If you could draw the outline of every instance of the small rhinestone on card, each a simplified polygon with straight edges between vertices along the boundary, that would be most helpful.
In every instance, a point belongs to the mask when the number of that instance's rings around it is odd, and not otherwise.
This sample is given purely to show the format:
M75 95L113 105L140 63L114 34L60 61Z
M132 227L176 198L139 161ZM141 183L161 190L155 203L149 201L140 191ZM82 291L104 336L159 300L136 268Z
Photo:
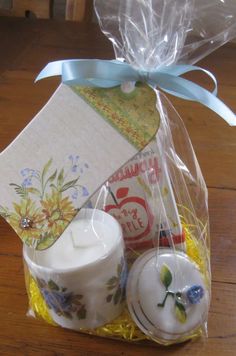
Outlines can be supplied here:
M31 227L32 226L32 222L29 218L25 217L21 219L21 223L20 224L23 229L27 229Z

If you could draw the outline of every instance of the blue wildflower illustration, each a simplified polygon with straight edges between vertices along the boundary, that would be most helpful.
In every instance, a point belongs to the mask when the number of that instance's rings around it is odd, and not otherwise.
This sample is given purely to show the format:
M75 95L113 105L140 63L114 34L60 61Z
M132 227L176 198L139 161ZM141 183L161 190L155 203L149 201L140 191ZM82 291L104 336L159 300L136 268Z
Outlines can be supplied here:
M76 156L70 155L69 158L71 161L71 170L73 173L77 173L79 168L79 157L77 154Z
M32 186L32 180L33 178L37 178L38 176L38 172L32 169L27 168L23 168L25 169L22 169L20 173L24 179L22 183L22 187L26 188Z
M29 168L25 168L20 171L22 172L20 172L23 177L28 176L30 171L30 169Z
M71 195L71 197L73 200L77 200L79 196L80 194L80 196L85 197L89 196L89 193L87 188L83 186L81 186L77 184L78 185L74 186L74 189ZM79 191L79 190L81 191L79 195Z
M50 246L62 233L76 214L77 214L81 201L85 203L90 194L87 188L79 181L81 176L80 171L82 168L84 173L89 167L87 163L81 163L79 155L70 155L66 167L56 167L51 157L40 170L33 169L26 167L19 171L19 183L9 183L17 195L17 199L13 204L14 208L12 211L7 207L0 206L0 215L7 220L24 242L40 249L44 249Z
M85 197L89 195L89 193L86 187L83 186L82 189L82 196Z
M27 179L26 177L22 183L22 186L25 187L33 186L32 185L32 178L31 177L27 177Z
M88 167L90 166L86 163L82 163L80 160L80 156L78 155L71 155L68 157L70 161L70 171L73 173L80 173L80 175L84 173L86 169L90 168ZM89 192L87 188L84 186L77 184L76 184L72 187L74 188L72 194L71 193L71 198L75 201L77 200L79 196L81 197L85 197L89 196Z
M78 190L76 189L74 189L72 194L71 197L73 200L77 200L78 196Z
M57 285L52 279L47 282L38 278L37 283L44 299L49 309L52 309L57 315L65 317L71 320L75 314L78 319L86 319L87 310L85 304L82 303L83 295L79 294L75 296L72 292L68 292L66 288L62 288Z
M83 164L79 163L80 156L76 155L69 155L70 165L69 172L65 172L63 167L59 172L57 169L53 171L49 174L52 164L52 158L45 164L41 173L39 171L29 168L25 168L20 171L20 173L23 179L22 183L20 185L13 183L9 185L13 186L17 194L18 194L24 199L29 198L29 195L36 195L43 200L46 192L50 189L62 193L69 189L73 189L71 196L72 200L77 200L79 196L84 197L90 196L88 190L86 187L79 184L78 183L80 177L78 173L85 170L89 168L87 163ZM77 173L77 178L68 181L67 178L70 172Z
M85 169L88 169L89 167L87 163L84 163L80 161L80 156L76 155L71 155L68 157L71 162L71 172L75 173L79 172L79 173L83 174Z

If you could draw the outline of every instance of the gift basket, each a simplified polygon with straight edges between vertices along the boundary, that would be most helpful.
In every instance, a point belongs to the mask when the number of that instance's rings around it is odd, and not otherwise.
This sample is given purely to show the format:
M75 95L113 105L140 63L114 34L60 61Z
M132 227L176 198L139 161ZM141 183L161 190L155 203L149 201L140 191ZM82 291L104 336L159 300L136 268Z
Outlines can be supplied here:
M55 155L42 168L29 166L20 171L22 184L10 183L9 194L5 193L0 213L12 226L24 242L23 250L26 284L30 304L29 314L52 324L90 334L130 341L151 340L164 345L169 345L207 334L207 321L211 295L210 242L207 189L191 143L183 122L167 97L166 93L188 100L195 100L214 111L232 126L236 124L235 114L216 97L217 85L213 75L193 64L236 35L236 3L232 0L204 2L188 0L95 0L94 5L101 29L112 42L116 57L114 61L80 60L52 62L40 73L38 79L62 74L63 85L47 105L51 105L46 123L51 126L52 106L59 102L61 113L65 104L69 113L66 119L57 113L64 129L54 134L54 142L59 141L60 152L53 148L56 144L45 139L45 144ZM180 76L194 70L205 72L216 86L212 93ZM19 196L20 201L9 204L12 191ZM67 163L61 156L66 156L72 148L81 153L68 155ZM88 123L81 123L85 115ZM63 163L63 168L59 169L58 162ZM36 120L29 128L33 131ZM110 136L110 146L105 142ZM18 140L25 142L22 135ZM69 120L76 113L74 121Z

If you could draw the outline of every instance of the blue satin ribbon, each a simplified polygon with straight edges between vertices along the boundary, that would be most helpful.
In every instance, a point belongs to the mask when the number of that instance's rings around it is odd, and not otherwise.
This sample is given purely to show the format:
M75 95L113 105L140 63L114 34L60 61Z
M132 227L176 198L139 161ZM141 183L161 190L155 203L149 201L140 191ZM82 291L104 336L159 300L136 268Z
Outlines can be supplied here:
M186 65L180 65L164 66L155 71L142 71L134 68L127 63L114 60L78 59L76 60L65 60L52 62L48 63L44 69L37 76L36 81L49 77L60 75L63 83L70 85L77 85L93 87L110 88L120 85L125 82L145 82L153 88L157 87L166 92L177 97L184 99L198 102L209 108L223 118L229 125L236 126L236 116L220 99L216 97L217 93L217 81L213 74L206 70L196 66ZM202 87L180 76L192 71L201 71L208 75L214 82L214 91L210 92Z

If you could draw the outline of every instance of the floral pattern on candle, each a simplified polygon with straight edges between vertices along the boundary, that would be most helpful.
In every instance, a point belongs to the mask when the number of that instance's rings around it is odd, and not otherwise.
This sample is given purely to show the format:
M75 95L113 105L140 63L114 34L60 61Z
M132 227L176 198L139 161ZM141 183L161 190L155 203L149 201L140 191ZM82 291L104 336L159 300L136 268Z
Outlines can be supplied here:
M71 292L67 292L67 288L59 287L52 279L47 282L42 279L37 278L37 283L39 287L41 293L49 309L53 310L57 315L62 316L71 320L75 314L79 320L86 319L87 310L85 304L82 303L83 295L79 294L76 295Z
M89 195L87 188L79 184L79 178L89 167L87 163L81 163L78 155L71 155L68 157L69 163L67 169L63 168L59 170L54 167L52 158L47 162L41 171L25 168L20 171L21 180L20 184L10 183L16 194L21 199L13 203L13 209L0 206L0 215L5 218L25 243L40 250L49 247L63 232L68 225L78 212L76 205L77 199L80 196L85 197Z
M117 267L117 275L112 277L107 281L106 285L109 292L109 293L106 298L107 303L113 302L115 306L116 305L123 302L125 298L125 290L127 278L128 273L127 266L125 259L122 257L120 262Z

